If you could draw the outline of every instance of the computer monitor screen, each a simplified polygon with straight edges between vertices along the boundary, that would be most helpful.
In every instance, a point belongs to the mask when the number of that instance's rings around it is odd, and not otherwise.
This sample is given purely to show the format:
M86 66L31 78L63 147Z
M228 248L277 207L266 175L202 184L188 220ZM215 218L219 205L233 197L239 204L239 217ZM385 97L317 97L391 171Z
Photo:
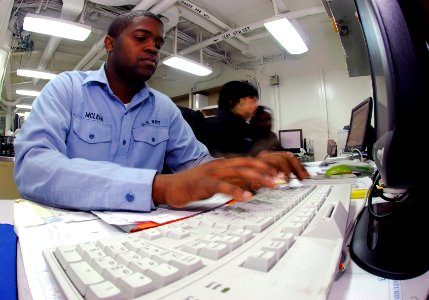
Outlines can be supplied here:
M372 112L373 102L371 97L369 97L363 101L353 108L351 114L348 134L345 147L343 152L351 152L356 149L360 152L372 149L372 145L373 141L371 137L371 126Z
M421 141L425 139L429 130L426 107L428 99L429 75L429 2L425 0L354 0L369 56L374 100L374 119L376 138L373 148L373 157L378 171L373 178L374 182L367 197L367 205L358 217L350 244L351 257L360 267L373 274L390 279L410 279L421 275L429 271L429 258L425 238L429 233L429 223L427 215L429 208L429 199L426 192L428 163L425 150L423 157L419 156ZM377 196L377 201L373 201L373 195Z
M290 129L286 130L279 130L279 140L281 145L284 150L289 151L295 153L299 153L303 145L302 129Z

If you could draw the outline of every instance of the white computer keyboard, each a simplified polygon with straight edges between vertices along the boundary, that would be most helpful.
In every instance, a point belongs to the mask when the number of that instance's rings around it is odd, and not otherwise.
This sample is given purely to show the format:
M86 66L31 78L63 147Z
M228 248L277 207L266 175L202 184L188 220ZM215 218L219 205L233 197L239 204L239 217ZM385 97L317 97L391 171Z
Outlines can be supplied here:
M249 203L237 202L184 220L134 233L119 235L110 238L70 245L64 245L42 251L49 268L67 299L175 299L192 300L201 299L272 299L326 299L338 268L348 216L351 184L318 184L267 190L257 194Z

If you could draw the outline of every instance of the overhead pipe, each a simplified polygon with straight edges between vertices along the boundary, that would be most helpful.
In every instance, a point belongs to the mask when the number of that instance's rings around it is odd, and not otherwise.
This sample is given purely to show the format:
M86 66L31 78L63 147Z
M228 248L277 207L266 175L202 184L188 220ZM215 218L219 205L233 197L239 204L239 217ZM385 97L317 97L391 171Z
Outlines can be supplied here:
M0 103L4 104L6 106L15 106L21 102L22 100L27 99L35 99L35 97L31 96L23 96L25 97L21 97L16 100L12 101L5 100L1 98L0 99Z
M63 4L61 13L64 20L74 20L82 13L84 6L84 0L63 0ZM50 60L61 42L62 39L58 37L51 37L46 47L38 64L37 69L42 71L45 70ZM37 85L40 80L39 78L35 78L32 84Z
M214 24L224 30L231 30L232 28L227 24L223 21L218 18L205 10L201 7L189 1L185 0L181 0L177 2L184 7L201 16ZM249 43L246 39L245 37L241 36L237 37L237 38L248 45Z
M200 43L187 48L180 51L179 55L186 55L193 52L206 47L209 45L213 44L230 39L230 38L238 36L244 33L247 33L260 28L263 27L266 20L261 20L248 25L245 25L228 31L220 34L204 41ZM325 10L323 6L317 6L319 7L314 7L296 11L284 13L275 17L285 17L289 19L294 19L321 13L325 13Z
M209 21L194 13L193 11L189 10L182 10L181 12L181 16L186 19L194 23L204 29L213 34L217 34L220 32L219 27ZM243 54L244 54L248 53L250 49L248 45L239 40L230 39L230 40L225 41L228 43L232 46L237 49Z
M155 5L151 8L150 9L151 12L155 14L160 14L172 6L178 1L176 0L163 0L165 1L161 1Z
M143 0L132 9L133 10L149 10L152 6L158 2L158 0L146 0L148 1Z
M132 5L136 5L141 0L90 0L91 2L102 5L109 6L117 6Z
M104 54L104 38L103 38L100 40L95 44L94 44L84 57L80 60L74 68L74 70L82 70L83 67L88 65L88 62L92 60L92 58L100 54L101 50L104 56L105 52ZM88 68L91 67L90 65Z
M275 15L278 15L279 14L279 10L278 9L276 0L272 0L274 12Z

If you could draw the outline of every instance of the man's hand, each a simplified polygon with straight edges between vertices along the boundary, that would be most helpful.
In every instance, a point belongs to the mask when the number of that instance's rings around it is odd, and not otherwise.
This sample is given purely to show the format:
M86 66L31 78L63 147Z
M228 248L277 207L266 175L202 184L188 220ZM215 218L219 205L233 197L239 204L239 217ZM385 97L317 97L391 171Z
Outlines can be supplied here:
M297 158L290 153L286 152L262 152L256 158L244 157L225 159L218 159L188 170L174 174L162 175L156 175L154 181L152 195L153 199L156 204L166 204L172 207L178 208L183 207L189 202L208 198L217 193L222 193L230 195L236 200L245 201L249 200L253 194L249 192L249 188L256 190L262 187L266 187L270 188L274 187L277 176L280 172L284 174L287 180L289 179L289 174L293 173L301 180L310 176Z
M261 151L255 158L262 161L284 174L286 181L290 180L290 175L293 174L300 180L306 179L307 178L311 178L309 174L298 158L295 157L291 152L281 151Z
M153 184L152 196L155 203L160 204L165 204L177 208L184 207L188 202L197 200L206 199L217 193L222 193L230 195L235 199L245 201L250 199L253 194L245 189L252 184L257 184L263 187L267 187L271 188L275 186L275 179L278 171L261 161L247 157L239 157L241 158L221 159L215 160L188 170L174 174L156 175Z

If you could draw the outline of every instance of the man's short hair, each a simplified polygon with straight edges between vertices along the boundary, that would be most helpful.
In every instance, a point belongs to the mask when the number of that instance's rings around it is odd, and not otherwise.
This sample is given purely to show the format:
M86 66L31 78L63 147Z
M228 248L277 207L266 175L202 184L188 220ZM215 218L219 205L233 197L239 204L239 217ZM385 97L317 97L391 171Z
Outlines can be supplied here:
M258 90L252 84L247 81L230 81L223 85L220 91L218 101L218 106L219 110L229 110L236 106L240 99L245 97L254 96L259 97Z
M132 24L134 18L143 16L150 17L158 21L162 24L163 24L161 19L159 16L152 13L148 11L142 10L134 10L136 11L131 11L117 16L110 25L106 34L114 38L117 38L128 26Z

